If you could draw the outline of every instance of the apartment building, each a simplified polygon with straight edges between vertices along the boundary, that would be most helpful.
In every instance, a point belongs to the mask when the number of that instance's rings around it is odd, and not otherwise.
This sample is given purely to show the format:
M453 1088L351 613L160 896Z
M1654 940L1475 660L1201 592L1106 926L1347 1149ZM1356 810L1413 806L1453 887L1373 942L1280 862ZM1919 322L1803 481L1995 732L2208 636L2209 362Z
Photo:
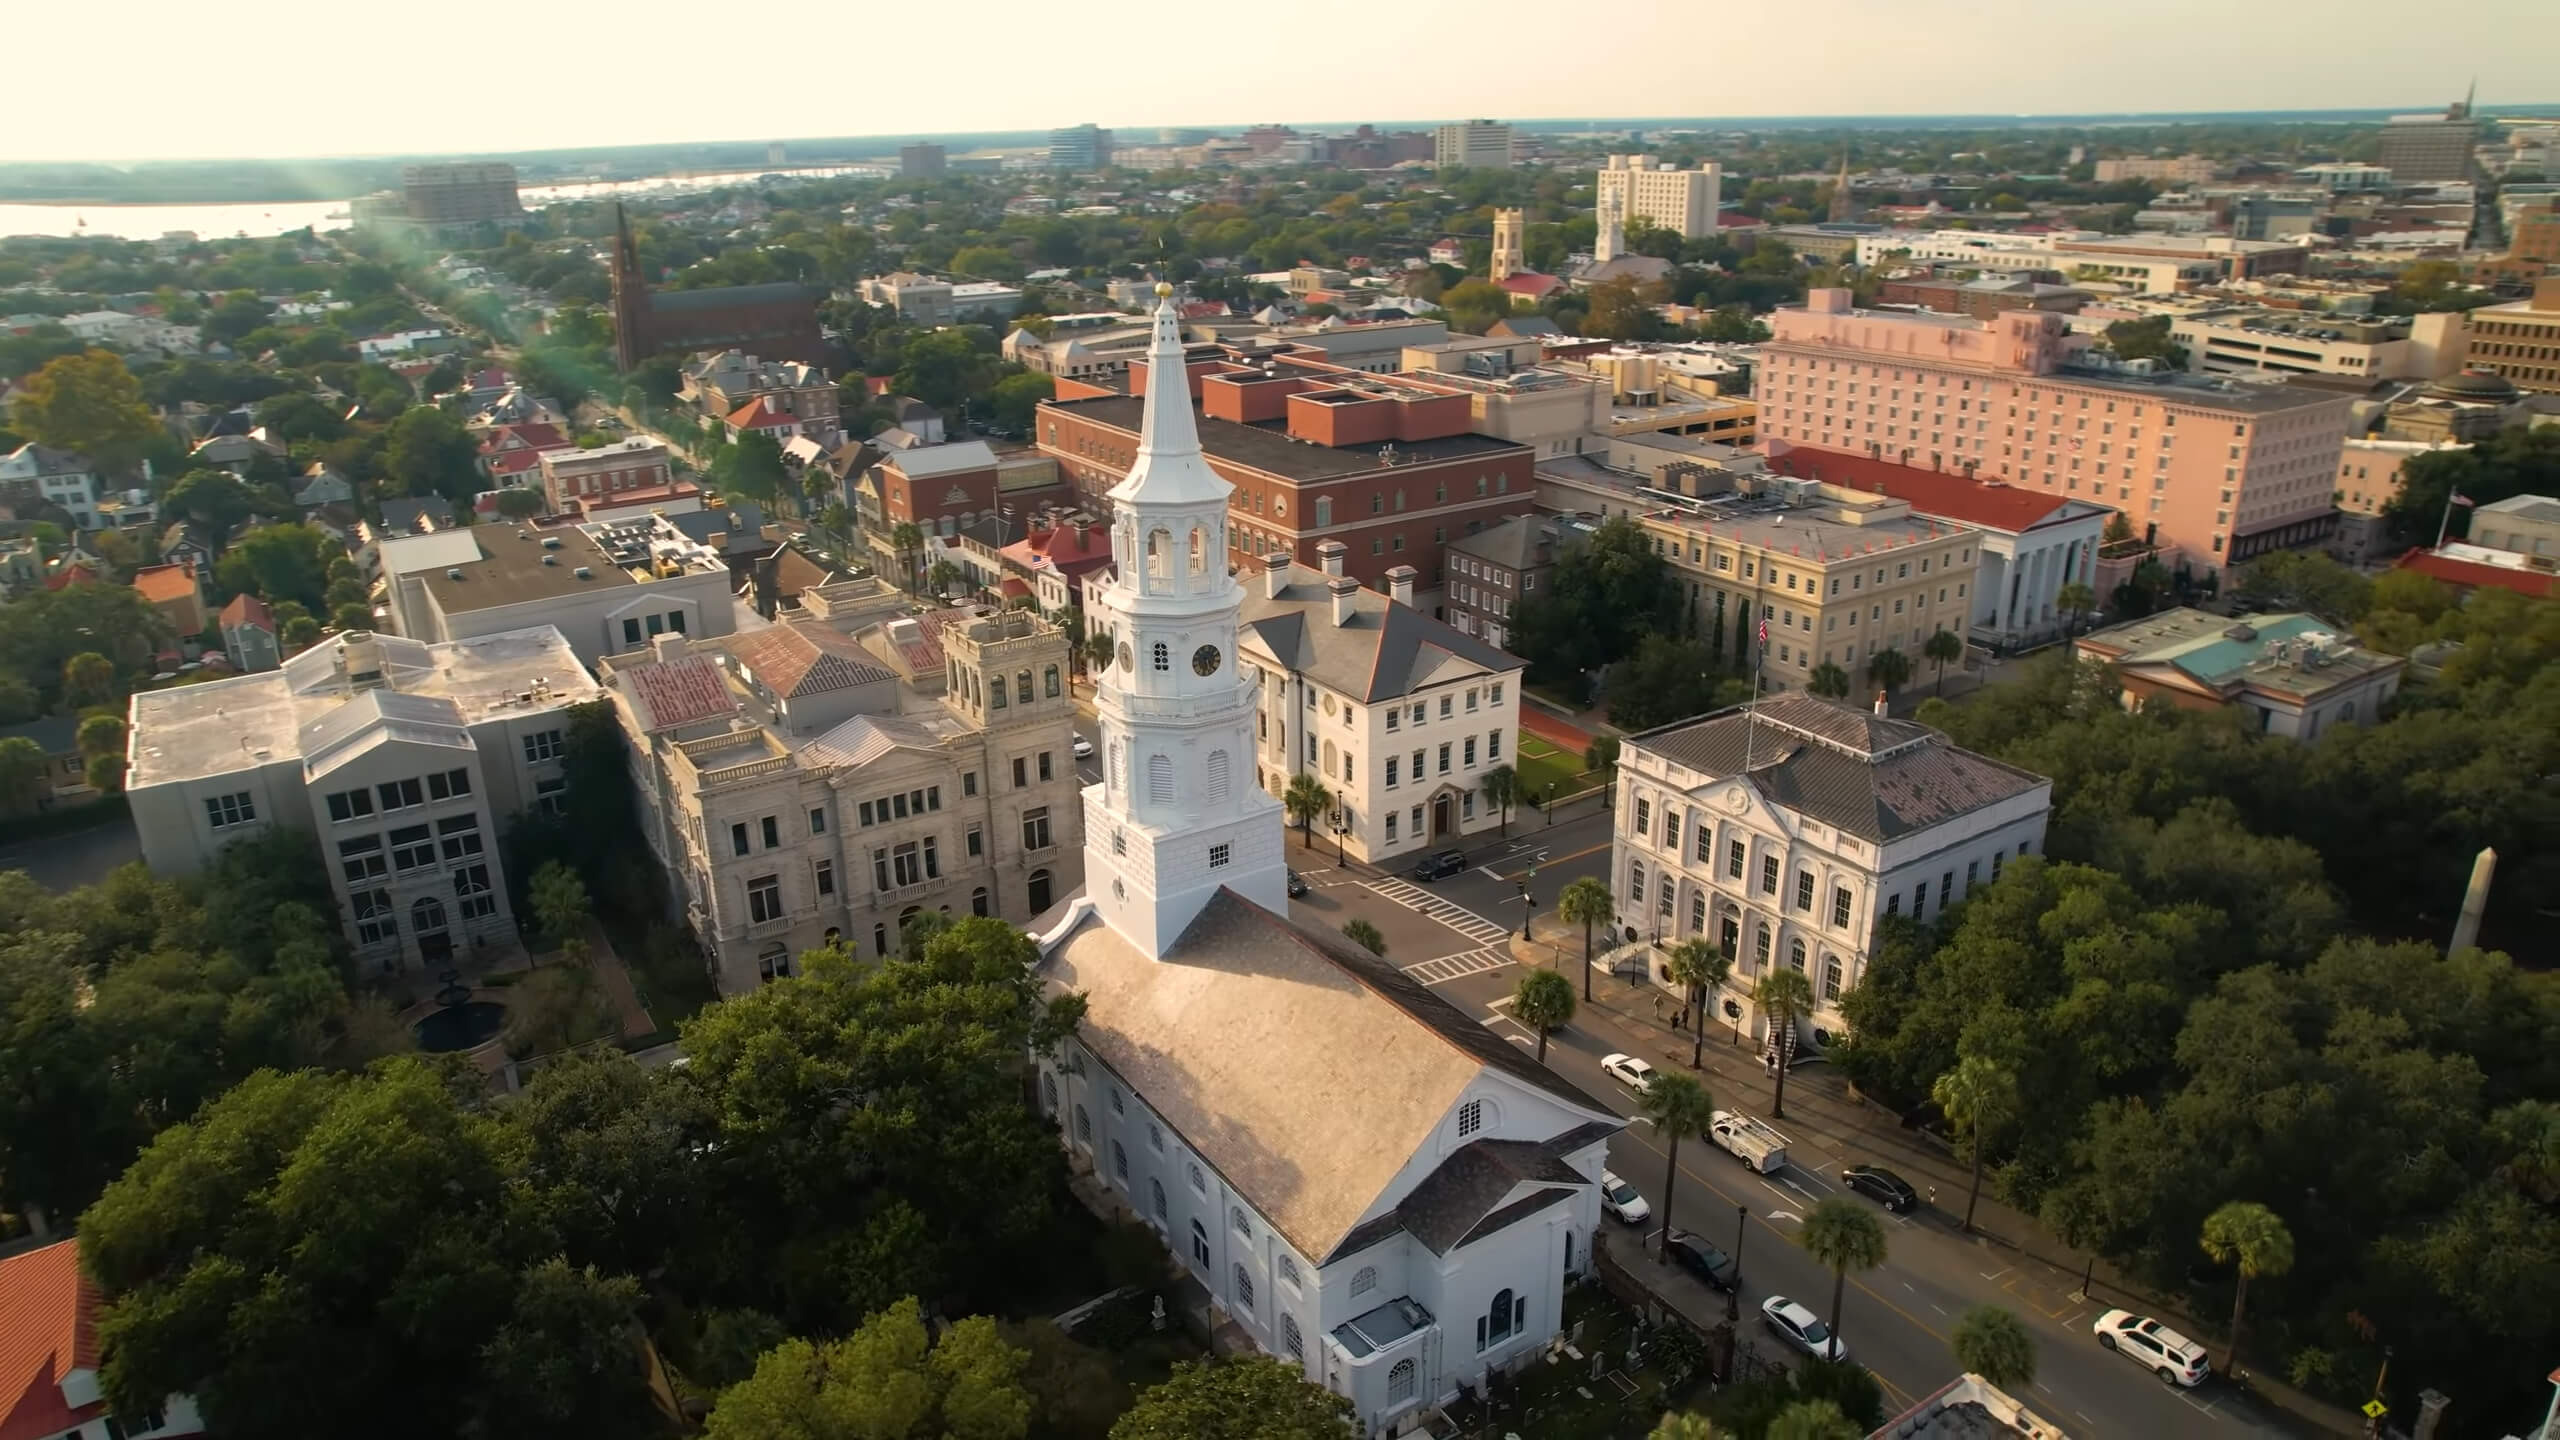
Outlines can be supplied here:
M1565 539L1561 520L1551 516L1532 514L1512 517L1481 532L1450 542L1447 562L1449 573L1441 608L1448 623L1461 634L1477 637L1496 650L1505 648L1513 611L1525 600L1534 598L1549 580Z
M662 632L712 638L735 629L731 574L722 551L691 537L661 514L553 527L511 527L501 522L388 538L377 549L393 627L402 636L429 642L446 642L538 626L556 628L582 662L642 646Z
M2069 333L2065 316L2015 311L1982 323L1963 317L1855 310L1845 290L1816 290L1804 305L1776 311L1755 382L1761 434L1774 455L1793 445L1857 453L2090 500L2117 510L2169 552L2167 562L2213 571L2274 549L2324 543L2335 527L2332 486L2353 397L2335 390L2285 384L2240 385L2209 377L2159 373L2142 362L2120 365L2084 354L2089 339Z
M1434 132L1434 164L1439 167L1458 166L1485 168L1509 168L1513 162L1511 126L1487 119L1439 125Z
M359 964L436 966L465 945L512 943L515 935L499 842L507 824L526 812L560 813L568 800L562 764L571 707L601 694L559 631L545 626L437 644L361 631L344 633L259 674L133 695L129 707L131 768L125 781L147 864L162 874L195 874L237 840L283 826L316 834L342 921Z
M1891 256L1907 261L1959 265L1983 271L2056 271L2068 278L2112 281L2142 293L2172 293L2222 281L2300 272L2308 267L2308 244L2301 240L2248 240L2217 236L2112 236L2094 232L2044 232L2020 233L1955 230L1927 232L1875 230L1855 236L1855 253L1861 265L1873 265Z
M2503 377L2522 391L2560 395L2560 274L2537 279L2531 298L2477 309L2469 313L2473 341L2470 349L2471 367Z
M1617 926L1655 944L1648 968L1655 983L1676 994L1662 956L1679 941L1704 938L1732 960L1731 974L1712 1008L1759 1039L1821 1050L1843 1031L1840 999L1863 981L1878 925L1889 915L1928 921L2001 874L2006 864L2043 850L2052 781L1954 745L1939 731L1811 696L1788 695L1643 733L1623 742L1615 803L1611 888L1620 905ZM1781 964L1807 977L1816 1003L1793 1037L1776 1036L1749 997L1760 977Z
M673 486L672 462L666 445L651 439L633 437L592 449L562 448L539 450L536 459L537 482L543 490L547 514L568 514L572 507L598 501L611 501L627 493L654 494L667 491Z
M1335 796L1335 808L1316 823L1350 855L1375 863L1464 839L1501 823L1503 814L1480 793L1485 772L1513 764L1523 662L1412 608L1413 568L1390 569L1386 594L1363 586L1346 572L1342 542L1320 542L1321 569L1309 570L1279 551L1264 559L1259 583L1246 583L1239 633L1240 660L1254 688L1256 784L1276 798L1299 772L1317 775Z
M1938 629L1968 635L1977 593L1981 540L1973 529L1916 515L1907 501L1807 481L1774 476L1758 491L1656 509L1637 518L1681 587L1691 626L1718 653L1751 658L1769 690L1802 688L1820 664L1838 664L1861 687L1868 661L1881 650L1898 649L1918 668L1922 644Z
M2094 161L2094 180L2101 184L2138 180L2177 186L2207 183L2219 177L2221 166L2209 157L2191 154L2177 157L2127 157Z
M646 842L672 879L687 922L714 965L722 992L733 995L794 971L803 952L835 943L870 958L891 953L907 920L926 910L1028 923L1082 886L1082 814L1064 633L1027 612L983 612L937 628L931 637L889 605L851 608L856 635L813 624L778 628L828 632L791 656L760 650L749 635L711 644L667 634L646 651L604 662L605 688L633 748ZM938 697L890 673L900 646L933 645Z
M2471 175L2479 128L2466 101L2449 106L2442 114L2393 115L2383 128L2379 161L2395 185L2405 185L2468 180Z
M796 361L769 361L733 348L693 359L681 371L678 394L704 418L722 420L735 429L761 425L745 411L750 407L791 417L790 434L807 436L828 447L839 437L841 401L837 387L823 368Z
M1090 171L1104 168L1111 164L1114 145L1113 131L1088 123L1054 129L1049 136L1046 157L1049 169L1066 171Z
M2461 368L2469 334L2465 317L2461 312L2439 312L2406 317L2339 316L2245 306L2205 308L2171 315L2171 336L2188 353L2188 369L2202 373L2255 373L2340 375L2362 379L2432 379Z
M1615 216L1631 230L1639 219L1652 227L1672 230L1687 240L1715 235L1720 204L1721 165L1708 161L1689 171L1659 163L1653 155L1609 155L1596 173L1596 208L1602 216Z

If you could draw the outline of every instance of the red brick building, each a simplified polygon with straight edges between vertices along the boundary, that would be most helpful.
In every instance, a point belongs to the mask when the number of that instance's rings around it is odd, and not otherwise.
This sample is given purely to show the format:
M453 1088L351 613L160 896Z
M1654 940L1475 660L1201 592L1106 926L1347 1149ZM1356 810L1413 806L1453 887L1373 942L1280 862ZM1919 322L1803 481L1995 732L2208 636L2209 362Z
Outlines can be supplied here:
M1533 450L1472 432L1468 396L1433 387L1422 377L1379 376L1315 365L1238 363L1205 346L1188 362L1203 449L1212 470L1233 485L1230 565L1282 551L1315 568L1321 541L1340 540L1347 546L1346 573L1382 590L1391 567L1410 564L1429 588L1444 582L1446 544L1534 509ZM1103 494L1126 475L1139 443L1142 403L1135 393L1055 400L1040 407L1037 438L1092 513L1109 513ZM1133 359L1127 385L1141 393L1147 365Z
M611 255L611 304L615 322L617 368L630 372L642 360L661 353L689 354L697 351L739 349L765 358L823 365L830 361L816 311L821 290L792 282L655 293L648 286L627 221L617 205L615 240Z

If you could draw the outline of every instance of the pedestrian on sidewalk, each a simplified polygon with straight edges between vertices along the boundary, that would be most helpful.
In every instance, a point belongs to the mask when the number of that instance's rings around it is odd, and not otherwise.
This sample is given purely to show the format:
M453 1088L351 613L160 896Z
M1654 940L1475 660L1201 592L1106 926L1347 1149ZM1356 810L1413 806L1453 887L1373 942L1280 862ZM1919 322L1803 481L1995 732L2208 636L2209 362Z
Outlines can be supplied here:
M1652 1009L1655 1020L1659 1023L1662 1019L1663 1003L1662 997L1657 993L1652 998Z
M1937 1195L1937 1189L1933 1184L1929 1188L1928 1199L1930 1206L1934 1209L1936 1205Z

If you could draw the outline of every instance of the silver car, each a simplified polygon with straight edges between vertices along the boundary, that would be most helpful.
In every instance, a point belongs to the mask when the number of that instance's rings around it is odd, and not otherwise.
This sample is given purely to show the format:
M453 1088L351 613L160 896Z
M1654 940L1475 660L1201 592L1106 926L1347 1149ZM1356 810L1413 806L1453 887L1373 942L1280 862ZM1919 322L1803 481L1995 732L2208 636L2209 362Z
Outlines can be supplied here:
M1792 1347L1817 1359L1844 1361L1847 1357L1845 1346L1827 1324L1821 1320L1806 1306L1781 1295L1771 1295L1760 1307L1767 1328Z

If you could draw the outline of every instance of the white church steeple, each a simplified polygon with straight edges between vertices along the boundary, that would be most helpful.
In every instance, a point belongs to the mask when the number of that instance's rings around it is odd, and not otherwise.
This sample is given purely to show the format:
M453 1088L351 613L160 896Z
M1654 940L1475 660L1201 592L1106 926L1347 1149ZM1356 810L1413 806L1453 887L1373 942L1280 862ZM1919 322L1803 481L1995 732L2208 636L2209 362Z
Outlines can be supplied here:
M1230 486L1210 468L1201 452L1172 286L1160 284L1149 349L1140 448L1128 477L1108 492L1115 571L1108 584L1088 587L1088 626L1114 638L1114 659L1096 675L1104 780L1086 790L1086 891L1106 923L1149 954L1161 958L1222 884L1281 915L1287 912L1279 803L1254 782L1253 716L1256 693L1236 663L1241 592L1226 566Z

